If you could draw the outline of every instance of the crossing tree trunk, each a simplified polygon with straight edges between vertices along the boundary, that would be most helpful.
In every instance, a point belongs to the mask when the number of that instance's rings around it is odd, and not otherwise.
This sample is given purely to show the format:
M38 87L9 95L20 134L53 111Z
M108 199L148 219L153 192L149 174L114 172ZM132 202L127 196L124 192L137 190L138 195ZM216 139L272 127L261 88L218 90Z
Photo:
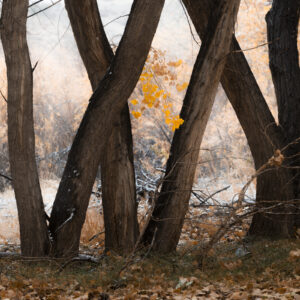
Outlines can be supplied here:
M102 197L104 213L105 233L105 246L107 250L112 250L118 253L123 254L129 253L135 245L138 234L138 228L134 169L133 158L131 125L128 104L126 103L119 117L114 120L112 133L109 139L106 143L105 151L101 155L101 165ZM93 90L95 91L110 65L114 56L113 52L108 41L102 24L96 0L88 0L84 1L76 0L64 0L79 51L87 71Z
M188 206L190 197L202 139L211 111L218 85L229 50L240 0L223 0L220 4L211 18L206 31L201 48L196 61L180 115L185 123L176 131L171 145L170 156L167 163L166 173L159 196L157 200L151 220L144 234L143 240L144 245L152 243L154 251L165 252L169 252L175 250L178 243L184 219Z
M90 99L88 106L72 145L54 204L50 220L50 229L53 240L52 254L56 256L73 256L78 253L80 234L85 217L89 199L101 157L105 150L106 144L112 132L113 125L120 115L137 83L147 57L160 17L165 0L158 0L154 2L150 0L139 1L135 0L132 6L130 15L121 41L114 58L108 70Z
M224 89L242 127L246 137L254 160L255 168L258 169L274 154L275 149L284 147L284 138L282 130L277 125L262 94L254 76L240 47L235 37L233 36L230 55L228 55L226 64L221 78L221 82ZM293 198L293 191L291 183L290 185L291 174L288 169L283 168L278 169L270 169L257 178L256 197L257 209L260 210L279 202L285 202ZM257 213L254 217L249 233L255 235L270 236L268 237L290 236L293 230L292 225L292 221L290 215L281 216L261 213ZM203 38L210 13L215 10L220 0L209 1L209 0L198 1L188 0L183 0L186 8L200 37ZM278 213L278 208L282 213L282 208L278 207L275 212Z

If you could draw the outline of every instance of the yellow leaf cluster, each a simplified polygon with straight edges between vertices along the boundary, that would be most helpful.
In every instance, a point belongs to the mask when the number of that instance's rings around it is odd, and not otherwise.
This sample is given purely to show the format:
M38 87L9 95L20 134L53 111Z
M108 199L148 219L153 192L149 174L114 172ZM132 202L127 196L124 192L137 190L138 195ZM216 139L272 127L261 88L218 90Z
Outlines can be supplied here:
M152 79L153 75L151 73L143 72L141 76L140 80L142 83L142 89L144 97L145 98L141 101L150 108L154 107L158 107L160 97L164 94L164 90L160 90L157 84L153 83Z
M163 52L154 49L148 57L147 61L139 80L139 84L144 98L139 102L136 98L130 101L131 105L135 106L135 109L131 112L134 118L139 119L146 108L160 108L163 113L166 125L167 123L174 132L177 129L183 124L184 120L178 115L173 112L172 105L169 101L171 97L170 93L165 91L161 86L161 82L169 81L169 86L175 85L175 81L177 77L176 73L169 68L172 67L178 67L183 63L181 59L174 62L166 62L164 56ZM186 83L176 85L178 91L182 91L187 88L188 83Z
M189 83L185 82L182 84L177 84L176 87L177 91L180 92L186 89L188 85L188 84Z
M138 100L137 99L133 99L132 101L131 99L131 104L133 105L137 105L138 104Z
M141 118L141 112L136 111L132 111L132 114L137 120L140 116Z
M173 67L179 67L183 62L180 58L179 60L174 62L170 62L169 61L168 66Z
M166 124L170 125L172 129L172 131L174 131L180 127L184 122L184 120L180 118L180 116L178 115L174 116L170 116L169 118L170 113L169 110L166 110L165 113L166 117L165 120Z

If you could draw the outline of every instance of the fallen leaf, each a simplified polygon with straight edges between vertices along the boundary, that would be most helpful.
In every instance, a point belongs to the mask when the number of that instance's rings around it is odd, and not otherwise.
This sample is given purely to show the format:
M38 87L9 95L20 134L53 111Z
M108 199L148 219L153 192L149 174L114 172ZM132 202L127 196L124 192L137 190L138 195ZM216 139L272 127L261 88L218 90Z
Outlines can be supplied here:
M289 256L289 260L295 260L300 258L300 249L296 249L298 250L294 250L290 251Z

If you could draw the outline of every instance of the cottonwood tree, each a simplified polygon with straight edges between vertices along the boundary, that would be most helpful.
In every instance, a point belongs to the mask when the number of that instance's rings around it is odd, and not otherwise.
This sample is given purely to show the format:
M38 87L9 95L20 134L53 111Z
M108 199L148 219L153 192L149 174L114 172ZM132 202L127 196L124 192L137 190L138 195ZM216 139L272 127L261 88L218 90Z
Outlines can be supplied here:
M282 128L276 124L275 120L265 100L245 57L235 37L233 36L231 47L231 53L227 57L227 61L221 78L221 82L223 87L243 129L246 137L254 160L255 168L258 170L274 153L275 149L281 149L284 145L284 134ZM293 219L290 213L278 218L278 209L282 212L283 208L277 205L280 203L284 203L294 198L290 171L285 168L275 169L262 173L257 179L256 194L256 201L258 205L258 210L274 205L278 208L273 215L259 213L255 214L249 233L255 235L259 235L271 237L285 237L293 235ZM202 1L182 0L201 39L203 38L210 13L215 10L220 0L209 1L207 0Z
M285 40L281 37L282 45L274 43L275 39L269 39L270 48L277 46L277 62L275 68L281 66L282 70L277 76L282 73L281 88L285 89L282 82L289 83L290 90L294 91L295 97L288 102L286 93L284 105L292 107L296 110L285 110L285 117L291 124L286 126L286 130L282 130L282 126L277 126L244 56L234 36L232 37L231 52L227 57L227 61L221 78L221 82L244 130L254 159L256 169L260 168L274 153L275 149L280 149L295 140L299 135L299 125L295 121L299 115L298 102L299 79L298 81L299 68L297 46L297 31L299 19L299 1L281 4L281 9L279 5L276 1L272 3L278 19L285 9L284 18L269 23L277 28L277 34L285 35ZM257 178L257 212L254 216L249 232L250 234L271 237L288 237L293 236L296 222L293 217L294 208L290 207L291 200L299 198L297 194L299 181L295 180L297 172L288 170L288 165L297 166L297 156L299 150L296 146L287 151L294 159L283 168L271 168ZM181 214L175 209L170 209L174 203L173 198L161 194L170 191L180 191L178 182L171 175L176 169L176 161L173 161L173 170L166 177L167 184L163 183L162 191L155 208L152 219L144 235L144 243L149 244L154 237L154 249L167 252L175 248L176 243L166 239L168 235L173 237L175 242L179 237L180 230L171 231L172 225L178 221L176 226L180 227ZM198 1L183 0L200 37L203 38L207 29L208 17L217 7L221 1ZM181 195L187 190L192 190L192 181L187 185L181 187ZM290 56L286 56L278 49L285 49L284 53L292 52ZM164 190L164 186L172 186L173 190ZM182 159L177 158L177 164L181 163ZM286 134L292 130L293 134ZM291 67L287 70L286 65ZM272 57L269 63L272 64ZM286 136L291 136L288 140Z
M7 62L8 82L8 102L12 101L10 105L14 114L10 114L20 123L7 123L10 128L8 134L13 146L21 147L25 153L12 153L12 175L15 189L19 190L19 186L26 189L16 193L20 220L20 229L23 255L39 256L46 255L50 249L52 256L73 256L78 254L80 234L85 217L90 195L100 161L108 140L113 131L114 123L119 122L121 113L140 76L150 48L152 40L156 30L164 4L164 0L151 1L147 0L143 1L135 0L120 44L110 66L92 96L72 145L52 210L49 227L52 242L50 246L42 200L34 158L34 137L32 115L32 71L26 41L26 20L29 1L11 0L3 0L2 15L3 28L1 33ZM37 191L28 202L29 194L32 190ZM12 55L17 55L16 60L12 60ZM25 172L23 177L17 172ZM25 67L20 72L20 65Z
M142 242L146 245L152 244L154 250L162 252L169 252L175 250L179 239L185 215L187 211L201 144L204 132L209 118L219 82L230 47L231 41L240 1L238 0L225 0L220 2L215 12L211 16L196 62L194 66L191 78L183 104L180 116L184 121L183 125L175 132L170 151L170 156L167 163L166 174L162 184L160 194L156 202L151 221L149 223L143 236Z
M28 4L15 0L3 2L1 34L8 70L8 117L11 167L20 219L22 254L33 256L47 255L50 248L52 256L75 256L78 251L80 234L99 162L105 170L102 179L107 192L104 198L104 210L106 215L107 247L118 250L124 247L125 239L130 240L124 252L130 251L135 243L138 230L136 218L134 174L132 163L131 136L127 100L137 82L148 53L164 2L135 1L120 45L114 58L103 29L96 2L86 1L81 10L72 5L74 1L65 0L77 44L88 73L94 92L75 138L55 201L49 227L53 243L50 247L44 210L34 158L34 138L32 112L32 72L26 40L26 19ZM277 98L281 105L279 111L281 126L276 125L244 56L232 32L239 2L235 0L227 1L200 1L184 0L186 7L203 42L192 76L181 114L186 123L175 133L165 179L149 225L143 237L144 244L153 243L154 249L165 252L174 250L178 242L192 186L200 145L213 102L217 84L220 79L245 132L257 169L270 158L276 148L281 148L299 136L299 127L297 123L299 91L299 66L296 40L299 17L299 1L288 1L284 4L274 0L268 28L270 46L270 62ZM297 174L296 169L281 168L264 173L257 181L257 208L265 207L294 198L299 191L298 180L292 185L287 184ZM293 219L290 214L281 214L281 221L258 212L253 219L250 233L271 236L290 236L293 229ZM293 157L286 167L297 167L296 154L300 151L295 145L286 154ZM123 178L117 172L122 172L130 182L116 190L109 180L122 183ZM290 61L282 55L282 46L290 55ZM208 17L212 11L217 12L208 23ZM126 201L118 201L125 190ZM118 228L117 218L121 218L122 227ZM283 11L291 20L280 17ZM22 72L16 71L19 66L16 61L22 65ZM14 53L20 56L15 60L11 60ZM289 95L290 90L295 91L295 95ZM20 193L24 186L26 194ZM13 31L14 41L10 39Z
M284 134L284 145L290 145L285 153L288 159L287 165L290 169L292 177L292 185L296 208L294 225L300 228L300 174L299 170L300 166L300 107L300 79L299 54L297 44L298 30L300 11L300 0L286 0L288 1L273 0L271 9L266 16L269 52L269 63L277 101L279 125L282 127ZM264 225L262 224L258 230Z
M105 151L100 155L101 163L102 197L105 231L105 248L122 254L130 252L134 248L138 235L138 227L136 198L135 177L133 161L133 154L131 125L128 104L126 103L120 115L114 119L112 134L106 142ZM87 0L83 2L78 0L65 0L65 4L79 51L87 71L93 90L95 91L110 65L114 55L107 38L101 20L96 0Z
M235 38L233 36L231 48L232 53L227 58L227 63L221 80L227 94L236 112L242 126L246 134L254 159L255 165L257 169L269 159L277 148L281 148L286 144L285 135L280 126L276 126L274 119L259 89L254 77L240 48ZM262 207L264 208L275 205L278 209L273 210L271 215L266 215L259 212L255 215L253 221L250 231L251 234L282 237L291 236L293 232L293 219L290 214L290 210L283 214L285 208L277 204L296 197L290 184L291 174L287 169L281 169L277 170L269 170L258 178L257 187L257 203L258 210ZM196 26L198 33L203 37L207 23L207 17L213 9L215 10L219 1L213 1L209 2L203 1L199 4L194 1L185 1L186 6ZM154 248L161 249L163 248L160 241L164 241L165 246L165 251L174 248L179 237L181 225L180 220L176 229L174 229L173 235L168 233L162 234L164 225L156 226L152 219L144 236L144 241L149 242L153 237L153 232L157 230ZM171 210L169 205L165 210L167 216L174 219L184 220L176 215L176 209ZM158 209L156 208L153 215L156 219ZM163 202L168 206L173 200ZM278 222L278 213L281 213L280 222ZM162 196L166 184L164 184L162 190ZM159 224L167 224L161 220ZM166 238L159 238L160 234ZM241 101L242 98L246 98L246 101ZM202 19L198 16L202 13ZM158 201L157 207L161 206ZM165 242L168 236L168 243Z
M140 76L150 48L160 17L164 2L160 0L154 2L149 0L142 1L136 0L133 4L122 39L110 66L90 100L86 111L74 140L54 203L49 226L54 241L52 250L55 256L77 255L79 245L80 232L84 221L90 195L100 161L100 157L106 146L107 141L110 136L115 120L119 121L120 115Z
M7 99L8 115L8 134L9 156L10 168L17 205L20 228L21 250L23 255L28 256L42 256L47 254L49 250L49 240L46 220L35 158L35 142L33 118L33 72L30 59L26 37L26 28L28 5L28 1L12 0L3 0L2 5L1 28L1 37L7 68L8 95Z

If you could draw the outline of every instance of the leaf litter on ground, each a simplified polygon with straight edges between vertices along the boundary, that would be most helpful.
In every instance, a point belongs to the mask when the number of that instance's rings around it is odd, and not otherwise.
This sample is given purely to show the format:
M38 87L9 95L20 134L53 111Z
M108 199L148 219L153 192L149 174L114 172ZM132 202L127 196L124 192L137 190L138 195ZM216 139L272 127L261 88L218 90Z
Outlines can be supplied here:
M143 257L143 253L137 253L137 263L132 264L120 272L127 260L113 253L102 258L97 264L77 260L60 271L62 263L56 260L47 259L33 260L11 257L4 257L0 259L0 299L145 299L189 299L193 300L202 299L293 299L300 300L300 240L290 240L278 241L262 240L257 242L248 242L247 248L252 255L236 256L236 250L243 246L238 242L219 243L207 257L204 265L199 269L197 258L199 249L191 247L188 253L186 248L179 249L177 253L170 255L149 254L147 257ZM11 246L12 251L18 250Z

